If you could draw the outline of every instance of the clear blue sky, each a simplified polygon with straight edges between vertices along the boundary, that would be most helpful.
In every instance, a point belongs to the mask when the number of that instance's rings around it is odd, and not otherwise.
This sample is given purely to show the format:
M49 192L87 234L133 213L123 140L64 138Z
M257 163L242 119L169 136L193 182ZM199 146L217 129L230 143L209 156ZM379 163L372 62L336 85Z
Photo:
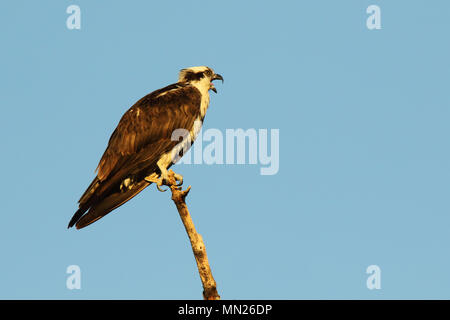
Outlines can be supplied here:
M449 144L450 6L449 1L333 1L179 1L170 4L160 1L3 1L0 7L0 133L2 137L0 227L0 298L63 299L201 299L202 289L190 245L169 193L158 193L153 186L105 218L80 231L65 229L80 196L94 176L94 170L121 115L141 96L175 81L180 68L207 64L225 77L225 84L217 84L219 94L213 95L204 128L230 129L267 128L280 129L280 170L276 176L260 176L258 165L182 165L174 167L193 188L187 200L197 228L205 240L210 261L220 294L227 299L337 299L450 298L449 213L450 148ZM77 264L81 269L81 290L66 289L66 267ZM366 267L377 264L381 269L381 290L366 289ZM73 3L81 7L81 30L66 29L67 7ZM380 5L382 30L368 30L366 8L372 4Z

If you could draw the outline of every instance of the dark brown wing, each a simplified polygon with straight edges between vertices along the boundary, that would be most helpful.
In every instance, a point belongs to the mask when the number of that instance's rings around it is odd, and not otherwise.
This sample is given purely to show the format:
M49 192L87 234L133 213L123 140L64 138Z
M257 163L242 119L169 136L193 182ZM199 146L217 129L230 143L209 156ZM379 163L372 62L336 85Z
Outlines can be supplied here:
M142 98L124 114L117 127L110 138L107 149L101 159L97 169L98 173L97 175L100 180L104 180L113 172L122 167L123 163L129 161L130 156L135 156L144 148L149 145L156 143L166 138L170 139L173 131L179 128L191 128L199 113L199 108L201 95L197 89L191 86L182 87L182 84L175 84L152 93Z
M137 102L124 114L110 139L107 147L99 163L97 175L79 201L79 209L69 224L70 228L80 219L80 226L77 222L77 228L90 224L132 198L149 184L143 182L143 177L157 170L156 163L163 154L170 151L178 142L171 139L173 131L182 128L190 131L200 112L201 93L194 87L175 84L154 92L144 97ZM122 192L119 187L123 180L130 176L134 177L134 183L129 190ZM88 209L89 211L83 216Z

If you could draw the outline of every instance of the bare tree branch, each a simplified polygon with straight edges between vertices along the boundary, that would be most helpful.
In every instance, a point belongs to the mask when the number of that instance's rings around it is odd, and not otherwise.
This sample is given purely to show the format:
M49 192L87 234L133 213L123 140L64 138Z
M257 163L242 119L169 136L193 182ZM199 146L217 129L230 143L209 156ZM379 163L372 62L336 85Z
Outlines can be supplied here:
M220 296L217 291L216 284L212 274L207 256L206 249L201 235L197 233L193 222L186 204L185 199L191 188L191 185L184 191L177 184L175 177L175 174L171 169L168 173L168 180L164 184L171 188L172 198L178 210L179 214L190 240L191 246L193 251L204 290L203 293L204 300L220 300Z

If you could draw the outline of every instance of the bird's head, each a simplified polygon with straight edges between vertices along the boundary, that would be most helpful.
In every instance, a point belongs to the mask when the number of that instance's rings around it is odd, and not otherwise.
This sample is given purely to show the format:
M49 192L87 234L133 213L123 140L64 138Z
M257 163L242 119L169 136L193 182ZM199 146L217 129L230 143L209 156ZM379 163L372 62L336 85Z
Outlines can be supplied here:
M206 92L211 90L217 93L217 91L213 84L213 80L219 80L224 81L222 76L220 74L216 74L211 68L204 66L200 66L196 67L192 67L180 70L178 82L182 82L191 84L198 88L202 93L202 91Z

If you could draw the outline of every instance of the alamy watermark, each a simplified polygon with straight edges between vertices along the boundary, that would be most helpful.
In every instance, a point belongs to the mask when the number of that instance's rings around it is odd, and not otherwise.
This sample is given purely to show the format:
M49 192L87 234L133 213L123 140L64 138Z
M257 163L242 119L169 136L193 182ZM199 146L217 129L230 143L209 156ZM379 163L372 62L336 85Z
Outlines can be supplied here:
M79 290L81 289L81 270L79 266L77 265L69 265L66 270L66 274L71 274L67 277L66 281L66 285L67 289L72 290L76 289Z
M366 13L371 15L367 18L366 23L366 25L369 30L380 30L381 28L381 10L379 6L375 5L371 5L366 9Z
M180 141L173 151L172 158L173 163L182 164L189 164L228 165L241 164L260 165L260 175L274 175L278 173L279 169L279 129L256 129L252 128L248 129L226 129L225 133L219 129L211 128L205 130L201 129L201 123L196 121L193 130L179 129L174 130L171 137L172 141ZM196 141L188 151L188 149L194 140Z
M67 17L66 22L66 27L70 30L74 30L74 29L78 30L81 29L81 10L79 6L77 5L71 5L67 7L66 12L67 14L71 14Z
M366 285L369 290L377 289L377 290L381 289L381 268L377 265L371 265L367 267L366 272L366 273L371 275L367 278Z

